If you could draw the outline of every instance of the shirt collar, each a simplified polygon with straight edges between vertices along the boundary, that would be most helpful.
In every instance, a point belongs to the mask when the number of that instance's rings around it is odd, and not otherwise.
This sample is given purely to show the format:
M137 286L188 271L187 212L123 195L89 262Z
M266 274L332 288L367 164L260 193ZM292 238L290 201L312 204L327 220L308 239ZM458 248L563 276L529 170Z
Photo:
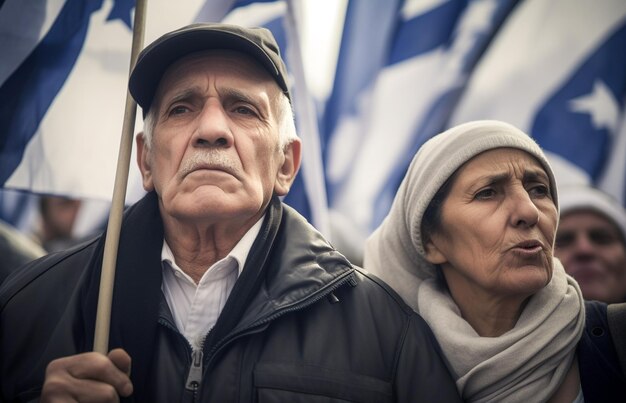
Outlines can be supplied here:
M238 276L241 274L249 253L254 242L260 231L265 215L265 213L246 233L223 260L228 259L234 259L237 264ZM175 269L179 267L175 264L175 259L171 250L164 238L161 256L162 262L167 262L169 266Z

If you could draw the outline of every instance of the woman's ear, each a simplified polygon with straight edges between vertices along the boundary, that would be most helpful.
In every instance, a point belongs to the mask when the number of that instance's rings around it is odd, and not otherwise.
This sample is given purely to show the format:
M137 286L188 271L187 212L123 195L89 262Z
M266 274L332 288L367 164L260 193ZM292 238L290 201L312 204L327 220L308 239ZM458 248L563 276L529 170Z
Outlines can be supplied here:
M434 239L430 238L425 242L424 248L426 253L426 260L433 264L442 264L447 262L447 259L445 255L433 240Z

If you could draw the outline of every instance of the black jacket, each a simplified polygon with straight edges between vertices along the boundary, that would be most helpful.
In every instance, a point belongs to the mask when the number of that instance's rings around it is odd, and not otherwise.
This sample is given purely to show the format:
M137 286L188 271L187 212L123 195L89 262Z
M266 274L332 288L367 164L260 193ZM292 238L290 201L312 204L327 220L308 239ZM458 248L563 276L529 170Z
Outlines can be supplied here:
M297 213L274 198L269 207L261 230L252 247L244 268L216 324L205 340L202 357L195 357L201 375L194 376L190 346L174 325L161 292L161 251L163 231L155 195L151 193L126 212L122 227L112 308L110 346L124 348L132 358L133 401L144 402L263 402L270 401L449 402L460 401L454 383L444 365L439 347L430 329L391 289L372 276L354 267L336 251ZM21 401L35 398L39 395L46 365L54 358L91 350L104 236L68 251L50 255L28 265L7 279L0 289L0 381L2 401Z
M625 368L621 368L616 347L623 349L626 341L611 329L610 322L607 312L607 304L596 301L585 301L585 307L586 319L584 332L578 344L577 349L580 377L585 403L617 403L626 401L626 383Z

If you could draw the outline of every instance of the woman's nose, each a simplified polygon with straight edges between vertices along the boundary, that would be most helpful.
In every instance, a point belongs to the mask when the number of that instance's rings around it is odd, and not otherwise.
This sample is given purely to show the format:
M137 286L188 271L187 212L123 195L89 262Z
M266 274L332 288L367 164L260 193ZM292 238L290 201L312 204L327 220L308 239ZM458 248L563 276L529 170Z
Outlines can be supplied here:
M511 223L515 226L522 226L531 227L537 224L539 217L539 210L534 201L525 189L522 188L515 191L510 200L511 216Z

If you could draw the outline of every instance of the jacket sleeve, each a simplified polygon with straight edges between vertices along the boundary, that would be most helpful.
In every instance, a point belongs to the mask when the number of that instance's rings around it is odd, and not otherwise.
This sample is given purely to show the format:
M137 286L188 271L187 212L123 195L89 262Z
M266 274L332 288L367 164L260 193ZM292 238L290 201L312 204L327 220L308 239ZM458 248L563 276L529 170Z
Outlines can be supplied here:
M417 314L413 314L409 319L404 340L398 358L397 370L394 383L396 398L397 402L461 402L455 383L445 364L445 358L431 330L423 319Z

